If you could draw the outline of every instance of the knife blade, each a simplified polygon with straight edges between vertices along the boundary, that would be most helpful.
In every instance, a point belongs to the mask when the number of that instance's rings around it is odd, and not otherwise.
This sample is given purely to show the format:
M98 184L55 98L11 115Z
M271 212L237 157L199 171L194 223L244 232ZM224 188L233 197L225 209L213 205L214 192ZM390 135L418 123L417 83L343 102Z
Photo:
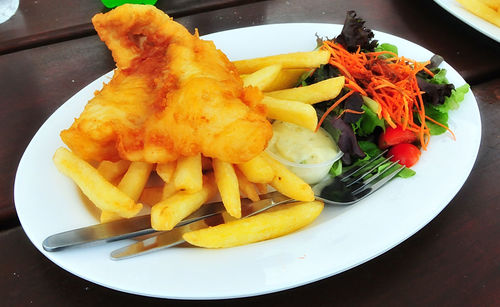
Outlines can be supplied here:
M151 237L145 239L121 248L114 250L110 255L111 259L118 260L129 258L171 247L181 244L185 242L182 237L184 233L208 227L209 226L215 226L234 219L224 211L199 220L193 223L187 224L183 226L177 227L169 231L160 232ZM277 192L272 192L265 195L264 199L254 202L247 199L242 199L242 218L251 216L266 210L277 205L295 201Z
M74 246L91 243L96 243L111 242L149 234L158 232L151 228L151 219L150 214L136 217L99 224L71 230L52 235L46 238L42 244L44 250L51 252ZM221 201L202 205L197 211L196 211L179 223L176 227L182 226L208 217L226 211Z

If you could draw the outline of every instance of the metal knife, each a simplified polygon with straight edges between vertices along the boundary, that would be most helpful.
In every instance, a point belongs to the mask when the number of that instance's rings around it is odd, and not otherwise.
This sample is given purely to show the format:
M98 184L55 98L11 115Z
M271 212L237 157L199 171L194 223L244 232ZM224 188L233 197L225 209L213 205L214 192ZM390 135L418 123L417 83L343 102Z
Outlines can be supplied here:
M126 239L158 232L151 228L151 218L149 214L132 218L114 221L62 232L48 237L43 241L42 245L45 250L51 252L74 246L90 243L105 242L109 242ZM202 206L196 211L179 223L176 227L183 226L225 211L222 202L214 202Z
M216 226L234 218L231 217L224 211L208 217L204 218L192 223L163 232L159 232L153 236L124 247L113 251L110 255L113 260L120 260L156 251L181 244L185 242L182 237L184 233L212 226ZM242 218L254 215L277 205L295 201L277 192L272 192L264 195L265 198L259 201L253 202L247 199L242 199Z

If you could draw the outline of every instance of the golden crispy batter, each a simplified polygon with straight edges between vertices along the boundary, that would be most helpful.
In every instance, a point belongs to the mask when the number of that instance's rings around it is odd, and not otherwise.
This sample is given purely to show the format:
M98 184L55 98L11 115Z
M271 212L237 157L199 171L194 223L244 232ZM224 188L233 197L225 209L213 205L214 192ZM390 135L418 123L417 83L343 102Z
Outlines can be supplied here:
M117 66L113 79L90 101L81 115L70 128L61 133L62 140L81 157L91 160L116 160L121 159L159 163L175 160L180 156L189 156L199 153L225 161L235 163L247 161L263 151L272 134L271 127L265 116L265 109L260 103L262 96L256 88L245 88L234 66L221 51L217 50L213 42L200 40L196 35L192 35L181 25L173 21L165 14L152 6L140 5L123 5L105 14L98 14L92 20L99 35L111 51Z

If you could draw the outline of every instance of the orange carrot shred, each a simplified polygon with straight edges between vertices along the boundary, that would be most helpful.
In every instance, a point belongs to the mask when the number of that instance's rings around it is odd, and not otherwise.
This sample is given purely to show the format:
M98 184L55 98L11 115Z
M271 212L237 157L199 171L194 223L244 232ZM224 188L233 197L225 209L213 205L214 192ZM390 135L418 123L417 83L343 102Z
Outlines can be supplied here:
M343 101L353 94L354 92L355 91L350 91L347 93L339 99L331 106L329 107L323 115L318 123L316 128L315 131L318 131L319 128L325 119L328 114Z
M386 51L362 53L359 47L354 53L348 52L344 47L332 41L325 41L322 48L330 52L329 64L337 67L342 75L346 78L345 85L350 91L329 107L318 123L317 130L328 114L344 100L355 92L371 98L376 101L379 106L377 116L385 120L392 127L401 126L414 132L418 135L422 148L426 150L430 137L430 130L427 126L425 119L444 127L454 136L453 132L445 126L426 116L425 108L422 97L423 92L419 88L416 75L419 71L424 71L431 76L435 75L426 67L431 61L420 62L400 56L392 52ZM379 57L383 54L392 56L388 58ZM346 112L353 112L353 110L344 110L339 116ZM414 113L418 115L418 121L414 120Z
M336 117L339 118L345 113L361 114L365 113L363 112L365 111L358 111L350 109L345 109Z

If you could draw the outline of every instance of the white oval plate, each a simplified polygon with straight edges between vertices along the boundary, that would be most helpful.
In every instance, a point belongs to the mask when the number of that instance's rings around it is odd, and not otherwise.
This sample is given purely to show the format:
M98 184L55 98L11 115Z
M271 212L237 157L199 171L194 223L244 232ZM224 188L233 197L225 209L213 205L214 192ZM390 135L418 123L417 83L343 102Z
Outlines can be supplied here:
M349 207L327 207L318 219L309 227L287 236L263 242L234 248L215 250L188 247L174 248L122 261L111 261L109 255L111 251L131 242L116 242L98 246L76 248L50 253L43 250L42 241L48 236L59 232L93 224L97 222L82 202L79 192L72 181L57 171L51 160L56 148L63 146L58 132L70 126L74 118L78 116L87 102L111 75L107 74L90 84L62 105L44 124L36 134L21 159L15 182L15 199L18 215L25 232L33 243L45 256L64 269L84 279L120 291L154 297L185 299L215 299L251 296L278 291L310 283L336 274L363 263L392 248L415 233L435 217L448 203L461 188L472 168L479 148L481 123L478 108L472 93L468 93L459 110L451 113L450 126L456 135L456 142L447 134L432 138L428 151L423 153L419 162L414 168L417 175L408 179L396 179L383 189L360 203ZM332 37L340 33L341 25L323 24L276 24L232 30L208 35L203 38L211 40L233 60L297 51L308 51L315 47L315 34ZM398 45L401 54L419 60L426 60L433 56L431 52L409 41L387 34L376 32L376 39ZM459 87L465 82L454 69L443 63L448 72L449 80Z

